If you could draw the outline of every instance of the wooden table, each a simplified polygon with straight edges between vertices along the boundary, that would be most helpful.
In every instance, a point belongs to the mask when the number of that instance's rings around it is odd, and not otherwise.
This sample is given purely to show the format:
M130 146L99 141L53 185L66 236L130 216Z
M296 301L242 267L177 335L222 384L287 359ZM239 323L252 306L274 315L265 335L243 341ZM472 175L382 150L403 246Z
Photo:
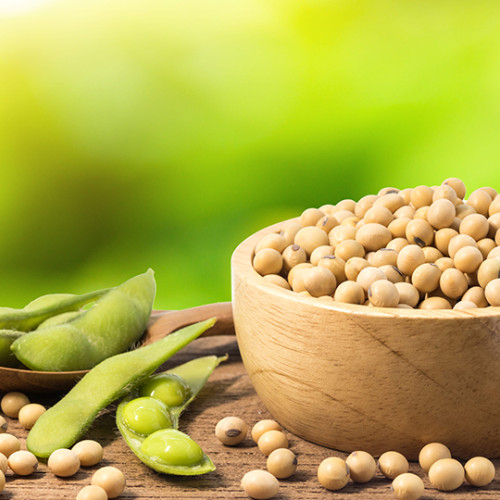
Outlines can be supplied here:
M163 368L171 367L196 357L209 354L229 354L229 360L218 367L203 390L181 418L180 429L193 437L212 458L217 467L216 471L203 476L187 477L174 477L158 474L142 464L128 448L118 432L114 422L114 407L110 407L100 415L85 437L98 440L104 447L104 458L100 465L115 465L124 472L128 484L120 499L243 499L248 498L240 487L240 480L245 472L258 468L265 468L266 460L248 436L238 447L225 447L218 442L214 434L215 425L223 416L236 415L244 419L250 427L260 419L271 417L255 393L242 364L235 338L228 336L200 338L173 357ZM316 471L319 464L324 458L334 455L345 457L345 454L315 445L289 434L291 448L298 456L299 465L296 474L287 480L281 480L281 490L276 499L298 499L309 500L335 498L342 499L378 499L393 498L390 482L379 473L372 481L364 485L352 483L339 492L330 492L322 488L316 480ZM6 488L0 495L0 499L19 500L51 500L76 498L77 492L84 486L90 484L91 475L99 466L82 469L73 477L65 479L58 478L49 472L46 465L42 463L34 474L25 478L14 476L8 471ZM486 499L491 500L500 498L500 460L495 460L497 472L495 481L485 488L478 489L465 485L451 493L440 492L432 488L425 477L427 499ZM23 447L27 432L20 427L17 421L9 420L9 431L21 439ZM55 401L55 397L38 397L32 394L31 399L48 405ZM417 463L411 463L411 471L424 476Z

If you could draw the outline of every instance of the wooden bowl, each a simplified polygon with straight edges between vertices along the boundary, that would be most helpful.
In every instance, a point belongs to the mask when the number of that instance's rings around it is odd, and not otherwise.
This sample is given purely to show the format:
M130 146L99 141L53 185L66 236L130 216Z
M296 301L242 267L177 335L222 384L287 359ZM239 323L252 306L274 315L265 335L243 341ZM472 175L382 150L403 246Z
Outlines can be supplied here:
M343 451L365 450L377 456L387 450L396 450L415 460L423 444L435 441L447 444L454 456L465 459L475 455L483 455L492 458L500 456L500 307L464 310L419 310L371 308L306 297L265 282L251 265L256 243L266 234L280 231L283 222L257 232L239 245L232 256L232 293L234 324L244 365L259 396L273 416L289 431L307 440Z

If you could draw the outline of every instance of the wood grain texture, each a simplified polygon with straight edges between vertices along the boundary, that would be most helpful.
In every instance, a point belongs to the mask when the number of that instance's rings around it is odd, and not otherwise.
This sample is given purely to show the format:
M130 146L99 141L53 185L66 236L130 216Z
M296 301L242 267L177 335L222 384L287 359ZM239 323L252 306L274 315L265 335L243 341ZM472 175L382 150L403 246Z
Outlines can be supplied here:
M54 500L75 498L79 489L90 483L91 475L100 465L114 465L123 470L127 481L126 489L119 499L174 499L205 500L244 499L248 498L240 488L240 480L244 473L255 468L265 468L265 458L248 436L240 446L232 448L225 447L218 442L214 434L215 425L224 416L237 415L246 420L249 426L270 415L254 390L244 369L234 337L219 336L198 339L177 354L161 368L166 369L199 356L211 354L221 355L228 353L230 359L217 368L200 394L181 418L180 429L190 434L213 459L217 466L217 471L198 477L173 477L157 474L141 463L128 448L116 429L114 422L114 406L110 407L100 415L86 436L102 443L104 447L104 459L98 466L82 469L74 477L63 479L54 477L43 463L31 477L22 478L14 476L9 472L7 476L7 485L0 498L11 500L34 500L41 499ZM329 456L340 456L345 458L346 454L313 444L288 433L291 448L298 456L299 465L296 474L288 479L280 481L281 487L277 500L294 499L316 500L329 498L348 499L394 499L390 487L390 482L379 473L372 481L364 485L351 484L339 492L329 492L323 489L316 480L316 471L320 461ZM465 485L453 493L440 492L432 488L417 464L411 463L411 470L423 478L427 489L425 499L436 499L491 500L500 498L500 460L495 460L497 472L495 481L485 488L478 489ZM21 429L17 421L8 419L9 431L20 437L23 443L28 432ZM51 404L56 398L31 394L32 400ZM324 423L318 420L317 425L322 429Z
M423 444L433 441L445 442L461 459L477 455L500 457L500 312L500 308L439 311L371 308L309 298L264 282L251 266L253 250L263 235L280 230L279 224L256 233L235 249L232 259L233 312L236 332L244 364L258 394L274 417L297 435L317 443L346 451L363 448L377 456L389 447L415 459Z

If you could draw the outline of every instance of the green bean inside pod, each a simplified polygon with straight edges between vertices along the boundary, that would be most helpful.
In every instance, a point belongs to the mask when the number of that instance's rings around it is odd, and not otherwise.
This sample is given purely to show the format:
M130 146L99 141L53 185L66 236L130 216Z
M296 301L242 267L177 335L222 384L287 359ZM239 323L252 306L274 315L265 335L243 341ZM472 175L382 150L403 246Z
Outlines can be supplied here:
M134 277L106 293L91 307L76 318L64 323L33 331L16 339L12 344L11 348L18 359L31 369L45 371L68 371L89 369L108 357L127 350L143 334L150 316L156 291L154 273L151 269L144 273Z
M153 376L131 393L119 404L116 414L116 420L118 428L130 448L142 462L158 472L177 475L200 475L215 470L214 464L193 439L178 430L180 415L199 393L215 368L228 357L208 356L192 360L184 364L162 373ZM142 413L136 409L146 401L149 406L154 406L150 400L157 401L156 406L164 405L170 419L163 429L156 429L157 414ZM152 432L144 432L145 428Z

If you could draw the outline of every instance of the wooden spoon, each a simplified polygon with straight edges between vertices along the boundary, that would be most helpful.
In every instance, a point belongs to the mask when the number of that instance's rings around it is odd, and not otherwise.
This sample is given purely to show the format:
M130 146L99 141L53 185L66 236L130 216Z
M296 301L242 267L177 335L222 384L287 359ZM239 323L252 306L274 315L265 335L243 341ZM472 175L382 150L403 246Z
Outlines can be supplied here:
M141 345L150 344L183 327L213 317L217 317L217 321L214 326L202 334L202 336L229 335L235 335L234 329L231 302L221 302L182 310L164 311L153 311L148 327L142 339ZM35 370L0 367L0 391L14 391L44 393L54 393L68 390L90 370L58 372L33 371Z

